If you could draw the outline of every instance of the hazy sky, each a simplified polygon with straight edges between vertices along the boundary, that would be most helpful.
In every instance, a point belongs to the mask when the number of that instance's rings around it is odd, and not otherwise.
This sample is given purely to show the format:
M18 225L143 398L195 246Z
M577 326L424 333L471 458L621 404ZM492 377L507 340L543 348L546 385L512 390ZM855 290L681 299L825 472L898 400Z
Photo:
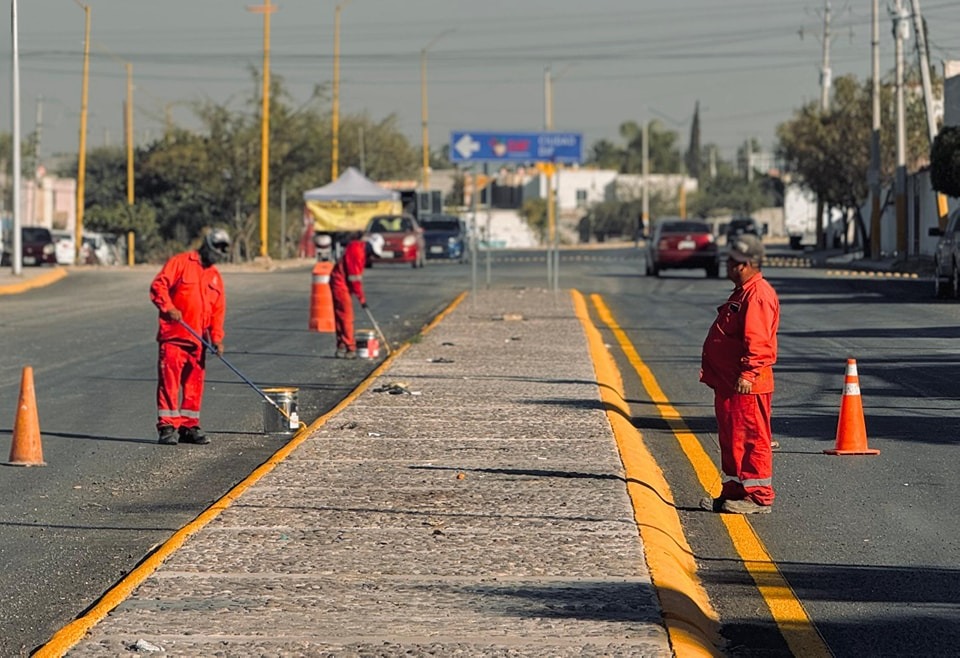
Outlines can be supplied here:
M452 130L535 131L544 129L544 71L549 65L554 75L554 129L583 133L586 146L601 138L616 140L621 122L657 118L680 133L680 148L686 148L695 101L700 101L702 142L717 144L726 159L750 136L772 149L776 127L804 103L818 99L825 1L777 0L351 0L341 13L341 115L365 111L375 121L394 113L413 144L419 144L421 116L420 53L427 45L430 144L434 149L448 142ZM263 18L239 0L91 0L91 61L88 145L121 144L127 61L133 64L136 139L140 141L160 134L166 107L179 124L194 127L184 102L203 98L240 103L257 90L248 69L263 65ZM19 0L22 133L33 132L39 96L43 98L42 155L77 151L79 136L84 13L79 0ZM333 80L334 0L280 0L271 22L271 71L285 79L296 100L305 100L312 86ZM832 2L831 66L834 78L851 72L864 80L870 73L871 1ZM960 4L955 0L920 0L929 25L932 63L960 58ZM7 99L11 86L9 10L0 39L0 87ZM885 73L895 65L887 3L881 2L881 68ZM0 106L0 131L11 130L10 100ZM916 58L912 39L905 52Z

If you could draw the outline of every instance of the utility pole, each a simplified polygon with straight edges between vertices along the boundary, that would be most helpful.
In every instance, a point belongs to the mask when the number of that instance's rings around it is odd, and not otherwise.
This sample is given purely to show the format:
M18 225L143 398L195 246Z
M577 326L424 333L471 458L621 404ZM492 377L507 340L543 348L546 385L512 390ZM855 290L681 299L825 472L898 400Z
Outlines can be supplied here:
M18 9L17 0L12 0L11 7L12 51L12 90L11 99L12 121L12 174L13 188L12 192L13 212L13 247L11 261L13 275L22 276L21 198L21 172L20 149L21 145L20 108L19 44Z
M133 106L133 93L132 70L132 63L126 63L127 85L127 94L125 106L125 133L127 164L127 199L128 205L133 206L135 198L134 177L134 161L133 157L134 151Z
M331 180L336 180L339 175L339 97L340 67L339 63L340 55L340 30L341 10L352 0L346 0L336 5L335 10L334 51L334 65L332 99L332 128L331 143L332 147L331 160Z
M925 30L919 0L912 0L912 6L914 22L914 27L916 34L916 47L919 59L925 104L925 109L928 131L929 146L931 146L937 134L936 119L934 115L932 86L930 76L930 70ZM938 216L941 228L945 228L948 210L946 196L937 192Z
M35 119L35 125L36 139L34 153L35 164L39 171L39 167L41 163L41 149L43 133L43 99L42 95L38 95L37 100Z
M880 184L880 133L881 125L880 102L880 83L879 30L879 0L872 0L872 35L871 42L872 64L872 128L870 146L871 162L868 177L871 200L870 234L871 258L875 260L880 258L881 251Z
M895 199L897 231L897 251L901 254L905 254L907 247L906 194L906 137L905 122L903 42L909 35L909 26L906 13L901 0L896 0L893 19L893 34L895 41L896 75L896 114L897 118L896 137L896 156Z
M455 30L451 28L440 33L421 50L420 63L421 85L421 117L422 139L422 186L423 190L429 189L429 172L430 168L429 157L430 153L429 144L428 115L427 72L427 52L433 46L444 36Z
M826 1L825 6L823 29L822 60L821 76L820 80L821 84L821 92L820 107L821 111L825 113L829 110L831 83L830 54L830 32L831 8L829 0Z
M76 262L80 264L83 241L83 226L85 199L86 153L87 123L88 115L89 61L91 13L89 5L81 5L85 13L85 29L81 102L81 114L78 159L77 192L76 201L76 221L75 238Z
M260 257L268 257L268 224L269 152L270 96L270 17L277 7L270 4L270 0L265 0L263 5L248 7L249 11L263 14L264 20L263 52L262 95L261 126L261 157L260 196Z
M642 222L647 231L652 235L652 228L649 222L649 163L649 118L645 118L642 127Z

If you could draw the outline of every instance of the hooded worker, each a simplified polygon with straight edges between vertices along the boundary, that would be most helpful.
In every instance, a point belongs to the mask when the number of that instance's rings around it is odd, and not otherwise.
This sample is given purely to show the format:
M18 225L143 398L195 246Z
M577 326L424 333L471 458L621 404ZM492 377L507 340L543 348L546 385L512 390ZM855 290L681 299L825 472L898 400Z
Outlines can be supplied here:
M363 273L370 254L380 257L383 251L384 239L382 235L374 233L363 239L358 237L348 242L343 254L335 264L330 280L334 311L337 348L335 354L336 358L353 359L357 357L354 333L354 314L351 295L356 296L362 307L366 308L366 299L363 287Z
M153 280L150 289L150 299L160 312L157 339L159 345L157 398L158 418L157 423L158 443L172 446L178 443L208 444L209 439L200 426L200 414L205 378L205 347L191 330L208 342L222 355L226 304L222 277L216 265L229 257L230 235L218 227L207 232L198 250L181 253L170 258Z

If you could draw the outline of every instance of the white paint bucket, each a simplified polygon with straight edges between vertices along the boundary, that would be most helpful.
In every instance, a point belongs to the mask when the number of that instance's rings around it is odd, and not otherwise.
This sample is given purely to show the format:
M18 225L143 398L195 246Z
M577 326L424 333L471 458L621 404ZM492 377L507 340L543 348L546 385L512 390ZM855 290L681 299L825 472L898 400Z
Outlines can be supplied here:
M293 387L263 388L264 394L275 403L277 407L264 400L263 416L264 434L294 434L299 427L298 406L298 389ZM283 409L283 414L276 408Z
M379 342L375 330L365 329L356 330L356 336L357 356L361 358L372 359L379 357Z

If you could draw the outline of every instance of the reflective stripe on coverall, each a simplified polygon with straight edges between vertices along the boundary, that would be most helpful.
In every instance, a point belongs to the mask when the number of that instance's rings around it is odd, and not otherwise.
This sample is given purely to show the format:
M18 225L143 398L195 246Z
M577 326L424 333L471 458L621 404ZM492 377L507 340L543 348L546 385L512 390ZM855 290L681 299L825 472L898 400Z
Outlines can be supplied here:
M330 284L334 309L337 350L355 351L354 326L354 316L351 293L356 296L361 305L366 303L362 280L363 273L366 263L366 242L362 240L353 240L347 244L343 254L334 267L330 280Z
M199 253L192 251L177 255L168 260L151 284L150 299L160 311L157 339L159 344L157 402L158 414L157 426L198 427L205 379L205 356L203 346L178 322L171 320L166 313L176 307L182 314L182 320L214 344L220 344L224 337L225 295L221 275L215 266L203 267Z
M733 291L726 303L718 307L718 315L709 331L703 347L700 379L714 390L722 468L724 479L721 497L729 499L749 498L761 505L771 505L775 496L772 484L771 407L774 385L773 368L777 353L777 331L779 323L779 303L776 293L759 272ZM736 382L741 377L753 383L751 394L736 393Z

